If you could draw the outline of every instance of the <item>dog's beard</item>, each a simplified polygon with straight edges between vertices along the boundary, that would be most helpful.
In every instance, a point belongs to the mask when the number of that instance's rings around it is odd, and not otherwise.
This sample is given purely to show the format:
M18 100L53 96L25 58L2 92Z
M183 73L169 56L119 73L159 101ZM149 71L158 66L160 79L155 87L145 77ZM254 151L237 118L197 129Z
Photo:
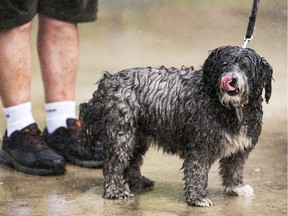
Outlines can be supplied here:
M234 73L233 76L236 76L237 80L237 82L235 85L235 87L225 88L223 86L220 80L220 85L219 98L221 103L228 108L232 108L233 107L238 108L243 106L248 103L248 93L249 89L248 87L247 78L241 74ZM241 116L240 112L239 114L239 118ZM225 84L228 85L230 84Z

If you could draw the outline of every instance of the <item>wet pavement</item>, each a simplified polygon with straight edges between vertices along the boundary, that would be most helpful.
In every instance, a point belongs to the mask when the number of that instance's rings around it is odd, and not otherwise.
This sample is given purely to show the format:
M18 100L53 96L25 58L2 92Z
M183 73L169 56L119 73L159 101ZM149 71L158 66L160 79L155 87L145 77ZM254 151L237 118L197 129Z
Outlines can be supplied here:
M247 46L254 49L274 67L273 93L269 104L264 104L264 113L263 130L257 146L250 155L245 167L245 180L254 188L255 196L247 198L243 197L229 197L224 195L218 171L218 163L214 164L209 174L208 196L216 205L210 208L195 208L187 206L184 195L181 167L182 163L177 157L164 154L152 148L145 156L142 174L157 182L153 190L136 193L134 199L113 201L102 199L102 182L103 178L101 169L89 169L68 165L66 175L55 177L43 177L26 175L0 165L0 215L34 215L110 215L156 216L214 215L272 215L287 215L287 2L283 0L261 1L253 39ZM225 1L175 1L166 1L114 0L112 1L100 1L99 19L96 23L80 25L81 50L79 76L77 87L77 102L82 102L90 98L96 87L94 83L101 77L104 71L115 72L125 68L140 66L151 66L158 67L162 65L169 67L194 66L198 69L208 55L207 51L223 45L242 45L252 4L252 1L235 1L229 4ZM34 116L41 128L45 127L43 87L40 81L40 72L35 49L34 52L34 70L32 92L32 97ZM0 112L0 134L1 138L5 130L4 112ZM35 23L32 42L35 42L37 23Z

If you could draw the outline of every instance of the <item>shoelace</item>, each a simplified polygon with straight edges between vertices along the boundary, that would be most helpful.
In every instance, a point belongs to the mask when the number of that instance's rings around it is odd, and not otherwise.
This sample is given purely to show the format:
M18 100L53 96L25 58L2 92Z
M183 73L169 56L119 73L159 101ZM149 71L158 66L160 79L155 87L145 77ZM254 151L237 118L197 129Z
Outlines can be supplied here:
M48 149L48 148L47 144L43 141L43 139L41 135L41 131L37 128L26 128L22 131L24 136L28 141L31 146L31 147L35 149L35 151L42 151Z
M69 131L71 138L76 139L78 140L76 141L80 141L81 139L81 123L78 119L75 123L75 124L69 126L67 129Z
M86 140L85 142L85 137L83 136L82 129L81 121L79 120L78 120L72 125L71 125L67 128L70 134L72 139L77 140L77 144L83 145L83 148L81 148L82 152L87 155L91 155L95 151L95 147L92 146L87 144Z

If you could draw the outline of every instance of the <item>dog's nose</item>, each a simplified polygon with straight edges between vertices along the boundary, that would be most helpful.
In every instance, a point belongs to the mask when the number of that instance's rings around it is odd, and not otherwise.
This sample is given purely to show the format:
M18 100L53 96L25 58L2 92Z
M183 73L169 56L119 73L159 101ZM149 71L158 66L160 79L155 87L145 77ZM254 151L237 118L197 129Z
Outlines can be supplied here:
M237 80L237 76L233 75L232 76L232 81L230 83L231 86L234 87L236 86L238 78Z

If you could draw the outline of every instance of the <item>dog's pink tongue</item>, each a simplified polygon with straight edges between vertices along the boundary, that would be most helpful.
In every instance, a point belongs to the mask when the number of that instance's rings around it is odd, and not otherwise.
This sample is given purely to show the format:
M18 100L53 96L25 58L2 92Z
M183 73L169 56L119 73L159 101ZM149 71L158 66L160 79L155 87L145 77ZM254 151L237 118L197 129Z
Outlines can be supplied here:
M237 88L230 85L230 84L232 81L232 76L231 74L228 74L224 75L221 79L221 86L224 90L229 91L235 91Z

